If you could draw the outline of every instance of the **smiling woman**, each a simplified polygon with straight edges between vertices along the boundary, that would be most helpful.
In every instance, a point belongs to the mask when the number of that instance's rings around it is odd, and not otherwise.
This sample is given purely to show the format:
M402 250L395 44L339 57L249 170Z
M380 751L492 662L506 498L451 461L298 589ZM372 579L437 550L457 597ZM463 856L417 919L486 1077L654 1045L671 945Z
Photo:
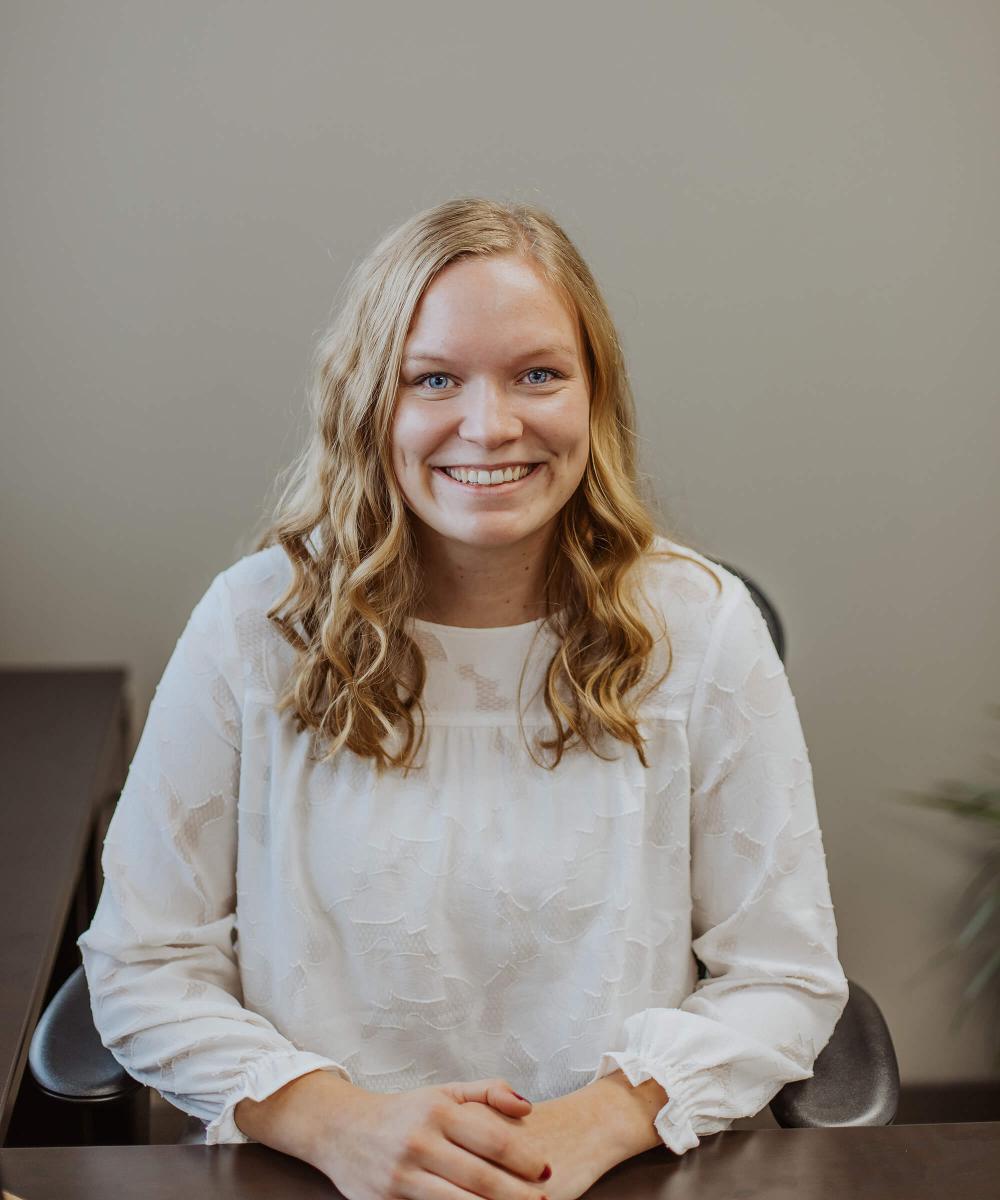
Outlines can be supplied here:
M808 1078L847 1001L808 758L793 696L762 617L743 582L694 548L658 532L638 487L632 397L615 327L587 264L554 218L534 207L463 197L418 214L388 234L354 272L342 310L316 351L312 436L255 551L219 572L195 607L164 672L104 844L104 887L91 928L79 938L98 1033L127 1071L203 1122L208 1144L256 1140L314 1163L351 1199L539 1200L575 1200L620 1159L662 1142L678 1155L765 1106L786 1082Z
M590 395L578 318L574 309L527 255L511 253L461 258L442 269L422 295L407 336L392 429L392 462L400 491L413 516L413 531L428 580L419 616L445 624L487 628L513 624L545 614L545 566L560 513L581 482L589 455ZM541 464L516 480L504 470L519 464ZM438 374L409 374L429 364L449 370ZM457 478L440 469L443 463L463 469Z
M554 766L576 739L591 747L601 735L624 741L645 761L633 694L641 683L653 689L651 649L664 628L658 608L651 623L637 608L646 561L663 550L635 469L634 404L617 332L595 278L577 249L552 216L535 207L473 198L450 201L416 215L385 236L351 275L341 311L317 347L313 390L314 441L297 463L258 549L280 543L291 561L293 584L268 614L301 656L282 703L334 753L344 746L382 766L412 767L422 743L421 679L427 668L411 635L413 619L450 628L497 629L545 620L562 634L562 651L546 684L547 706L560 717L541 749L554 751ZM522 479L494 480L492 472L523 465L535 468ZM388 731L400 733L401 751L389 750Z

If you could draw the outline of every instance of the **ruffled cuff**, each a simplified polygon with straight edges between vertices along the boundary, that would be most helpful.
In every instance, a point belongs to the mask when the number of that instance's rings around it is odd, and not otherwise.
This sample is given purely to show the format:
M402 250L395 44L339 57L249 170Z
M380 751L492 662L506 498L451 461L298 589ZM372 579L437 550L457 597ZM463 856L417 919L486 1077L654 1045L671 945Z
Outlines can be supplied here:
M247 1098L262 1101L292 1080L317 1069L336 1070L346 1081L351 1082L349 1073L343 1066L328 1058L306 1051L295 1051L264 1056L245 1070L239 1084L227 1093L222 1111L205 1126L205 1145L255 1142L235 1124L234 1111L240 1101Z
M751 1039L745 1039L706 1017L675 1009L649 1009L633 1015L625 1022L626 1048L603 1053L591 1083L620 1068L633 1087L652 1078L665 1090L667 1101L654 1118L654 1126L663 1143L678 1156L700 1145L700 1136L727 1130L738 1116L751 1116L767 1104L782 1084L773 1078L777 1064L769 1048L754 1042L762 1057L747 1053Z
M695 1115L693 1089L673 1072L659 1064L655 1064L651 1072L634 1056L625 1051L604 1053L592 1082L620 1068L633 1087L653 1077L663 1087L669 1099L654 1118L654 1126L663 1143L676 1154L680 1155L698 1146L700 1142L694 1128ZM722 1122L717 1128L727 1128L730 1122ZM702 1127L701 1133L710 1132Z

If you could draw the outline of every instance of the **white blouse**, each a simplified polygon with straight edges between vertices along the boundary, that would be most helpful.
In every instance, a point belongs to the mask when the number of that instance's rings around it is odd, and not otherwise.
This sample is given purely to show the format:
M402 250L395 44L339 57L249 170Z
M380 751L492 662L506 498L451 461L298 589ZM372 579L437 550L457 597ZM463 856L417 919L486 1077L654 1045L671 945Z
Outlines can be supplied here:
M443 1082L500 1076L534 1102L565 1095L621 1067L633 1086L653 1076L668 1094L654 1127L677 1155L766 1106L786 1082L809 1078L848 1001L808 755L792 690L763 619L743 581L714 563L723 592L703 569L684 559L649 559L644 594L666 621L673 653L671 672L639 709L649 769L624 742L598 741L604 761L579 744L551 772L531 761L518 729L517 694L522 665L525 737L553 734L539 689L557 639L544 622L473 630L413 620L427 662L425 739L415 771L388 770L379 781L370 762L345 749L324 765L307 761L311 738L273 708L295 654L265 617L291 577L284 550L273 547L247 556L216 576L189 618L160 680L103 848L104 886L92 924L78 939L100 1039L128 1073L204 1124L206 1144L251 1141L234 1123L234 1107L245 1096L260 1101L297 1076L325 1068L372 1092L395 1092ZM653 661L654 679L667 664L661 639ZM656 545L708 559L660 536ZM709 974L700 982L695 954Z

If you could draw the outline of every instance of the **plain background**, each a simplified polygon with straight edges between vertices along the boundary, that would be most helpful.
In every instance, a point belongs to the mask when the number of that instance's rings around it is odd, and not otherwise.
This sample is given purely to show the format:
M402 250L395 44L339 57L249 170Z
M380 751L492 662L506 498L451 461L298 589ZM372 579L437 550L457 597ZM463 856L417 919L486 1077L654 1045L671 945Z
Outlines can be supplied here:
M623 337L636 395L643 464L671 528L752 575L772 597L788 629L787 667L809 746L845 971L878 999L893 1033L904 1083L993 1077L989 1002L951 1028L972 961L927 965L958 934L958 906L984 851L982 826L899 800L949 778L989 783L998 686L1000 359L1000 11L992 0L679 3L267 3L5 2L0 10L0 347L4 401L0 459L0 660L9 665L125 663L132 672L137 739L155 685L189 613L213 576L241 556L280 472L304 439L307 360L348 270L391 225L450 196L473 194L538 203L555 215L593 266Z

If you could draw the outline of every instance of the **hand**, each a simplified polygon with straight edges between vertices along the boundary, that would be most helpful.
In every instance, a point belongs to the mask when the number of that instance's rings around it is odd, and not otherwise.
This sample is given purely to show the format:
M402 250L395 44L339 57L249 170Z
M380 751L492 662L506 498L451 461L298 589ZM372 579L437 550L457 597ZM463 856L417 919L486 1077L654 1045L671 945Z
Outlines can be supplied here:
M481 1200L537 1200L554 1195L539 1180L547 1161L540 1149L521 1134L521 1120L533 1108L528 1101L520 1100L503 1079L487 1079L469 1083L457 1082L386 1095L359 1089L335 1113L314 1162L349 1200Z
M625 1140L619 1134L617 1113L609 1110L608 1084L592 1085L558 1098L534 1104L519 1123L528 1147L550 1164L552 1173L545 1187L548 1200L576 1200L610 1169L629 1156L632 1150L625 1148ZM510 1106L510 1099L501 1091L490 1092L487 1103ZM650 1144L659 1142L658 1135Z

